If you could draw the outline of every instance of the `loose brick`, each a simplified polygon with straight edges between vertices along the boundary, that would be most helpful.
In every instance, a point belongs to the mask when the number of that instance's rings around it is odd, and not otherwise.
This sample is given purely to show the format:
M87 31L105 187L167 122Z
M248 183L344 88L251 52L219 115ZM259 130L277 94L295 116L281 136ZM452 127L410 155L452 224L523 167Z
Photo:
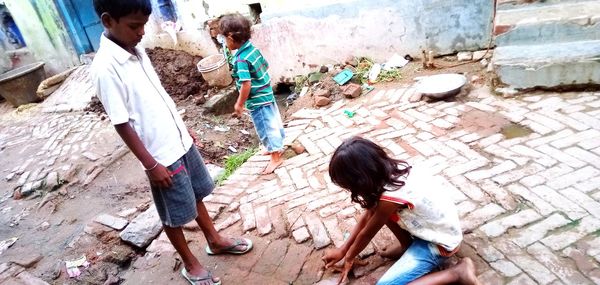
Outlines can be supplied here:
M317 155L321 153L321 152L319 148L309 137L305 135L301 135L303 136L298 137L298 141L304 146L309 154L313 155Z
M565 248L571 244L575 242L589 234L599 229L600 229L600 220L590 216L587 216L580 220L574 227L569 229L568 231L560 232L550 235L545 238L541 240L544 244L554 250L560 250Z
M563 261L553 253L553 252L543 245L539 243L536 243L528 247L527 251L531 254L541 263L559 277L560 279L568 284L591 284L591 282L568 263Z
M465 195L474 200L480 202L486 202L489 200L484 192L477 186L462 176L455 176L450 179L453 184L458 187L460 191L462 191Z
M493 221L482 226L480 228L487 236L492 237L497 237L504 234L509 228L520 228L524 226L541 218L539 214L533 210L529 209L504 217L500 219Z
M462 217L476 209L478 206L479 205L470 200L468 200L460 203L456 206L460 217Z
M325 247L331 243L331 241L324 226L316 215L312 213L310 213L304 216L306 224L312 236L315 248L318 249Z
M525 272L535 279L539 284L548 284L555 280L556 278L552 272L550 271L540 263L531 257L517 246L509 240L501 239L495 243L496 247L503 253L504 253L507 258L518 266Z
M536 133L543 135L545 135L549 134L553 132L553 130L541 124L531 120L525 120L521 122L521 123L527 126L533 130Z
M262 206L255 208L256 227L258 231L258 233L262 236L268 234L272 231L272 225L271 220L269 214L268 207L265 205L266 206Z
M492 197L493 197L495 201L499 203L503 207L508 210L514 210L517 206L517 201L510 194L506 189L499 187L495 184L488 180L487 180L480 184L482 189Z

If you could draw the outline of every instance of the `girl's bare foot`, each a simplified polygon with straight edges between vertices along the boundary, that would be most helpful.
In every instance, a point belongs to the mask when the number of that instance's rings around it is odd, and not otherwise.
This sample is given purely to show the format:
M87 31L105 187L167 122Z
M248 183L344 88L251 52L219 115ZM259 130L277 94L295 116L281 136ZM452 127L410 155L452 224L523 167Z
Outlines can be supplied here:
M457 273L459 277L458 283L466 285L482 285L477 278L476 274L476 270L473 262L469 257L465 257L453 268Z
M395 260L399 259L402 256L406 250L407 249L403 247L398 243L396 243L396 244L392 246L387 248L382 252L381 252L380 256L390 259Z
M283 162L282 153L280 152L274 152L269 155L271 155L271 159L269 163L265 169L261 174L264 175L272 174L278 166L279 167Z

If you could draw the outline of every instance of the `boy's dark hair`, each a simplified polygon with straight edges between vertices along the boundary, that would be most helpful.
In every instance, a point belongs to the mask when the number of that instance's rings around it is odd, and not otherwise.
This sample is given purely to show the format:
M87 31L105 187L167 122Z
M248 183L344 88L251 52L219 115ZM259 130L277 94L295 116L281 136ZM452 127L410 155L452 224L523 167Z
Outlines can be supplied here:
M219 28L221 32L224 36L230 36L238 43L243 44L251 38L251 28L252 24L250 20L238 13L233 14L222 15L219 19Z
M150 15L152 11L152 6L150 0L94 0L93 4L96 12L100 18L103 13L107 13L113 18L117 21L123 17L137 12L141 12L145 15Z
M404 161L390 158L383 148L369 140L358 137L354 137L345 141L337 148L332 157L329 166L329 174L333 182L337 185L350 191L352 201L359 204L364 208L371 208L376 206L383 192L396 188L402 187L405 183L400 178L409 174L410 166Z

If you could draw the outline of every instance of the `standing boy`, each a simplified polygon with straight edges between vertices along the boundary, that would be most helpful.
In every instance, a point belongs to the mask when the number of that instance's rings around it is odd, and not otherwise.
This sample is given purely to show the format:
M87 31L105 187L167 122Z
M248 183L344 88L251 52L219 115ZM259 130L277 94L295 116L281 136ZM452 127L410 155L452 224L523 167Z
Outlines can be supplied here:
M251 22L240 14L230 14L221 17L219 23L220 31L225 37L227 47L232 51L237 50L231 61L233 68L233 76L236 81L236 85L239 91L239 96L235 105L235 114L241 117L244 107L249 110L258 136L271 158L269 163L262 174L270 174L284 162L282 158L284 133L282 121L275 100L269 74L267 72L268 64L258 49L250 42L251 34Z
M184 265L181 274L192 284L220 284L219 278L213 277L199 262L189 249L181 227L195 219L202 230L208 242L206 250L209 254L231 253L242 254L252 249L251 240L241 238L231 239L222 237L215 229L202 200L213 191L214 184L197 149L193 145L193 140L177 111L174 103L163 87L144 49L137 46L144 34L144 27L151 13L151 0L94 0L94 7L101 20L105 30L101 38L100 46L92 65L98 96L117 132L141 163L150 181L154 201L168 238L182 258Z

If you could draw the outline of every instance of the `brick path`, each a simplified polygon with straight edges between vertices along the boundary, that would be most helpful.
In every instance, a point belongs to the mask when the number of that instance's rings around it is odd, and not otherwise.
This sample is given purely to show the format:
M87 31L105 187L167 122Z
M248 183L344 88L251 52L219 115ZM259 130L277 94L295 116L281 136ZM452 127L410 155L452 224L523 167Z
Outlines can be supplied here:
M349 201L349 194L332 184L326 170L333 150L347 137L360 135L378 142L398 158L405 159L414 165L429 168L444 185L458 207L465 233L465 242L459 254L474 258L483 284L600 284L600 131L600 93L539 94L515 99L504 99L490 95L487 89L476 89L455 102L409 103L408 99L416 91L408 87L378 91L359 101L341 101L324 110L301 110L287 126L288 143L296 140L306 147L307 152L290 159L272 176L258 176L268 157L254 156L208 199L209 210L216 218L217 229L233 233L249 232L277 244L276 248L264 251L262 258L283 266L290 260L306 267L296 266L294 278L276 280L304 284L328 278L321 273L308 279L300 279L310 268L318 273L320 249L330 246L339 246L356 221L360 209ZM361 255L371 261L371 266L355 271L358 276L368 275L355 283L372 283L391 264L372 254L383 249L393 239L390 232L382 231ZM509 139L500 133L501 129L515 124L528 127L533 133ZM296 244L314 248L311 253L297 254ZM343 110L356 111L354 118L345 116ZM299 257L290 257L290 250Z
M124 155L128 151L116 134L107 119L103 120L95 114L87 114L81 111L87 105L95 91L87 73L89 67L83 66L75 71L71 77L51 96L43 102L21 112L11 109L0 116L0 171L1 177L11 190L15 189L24 196L32 195L38 190L49 190L62 181L87 185L107 166Z

